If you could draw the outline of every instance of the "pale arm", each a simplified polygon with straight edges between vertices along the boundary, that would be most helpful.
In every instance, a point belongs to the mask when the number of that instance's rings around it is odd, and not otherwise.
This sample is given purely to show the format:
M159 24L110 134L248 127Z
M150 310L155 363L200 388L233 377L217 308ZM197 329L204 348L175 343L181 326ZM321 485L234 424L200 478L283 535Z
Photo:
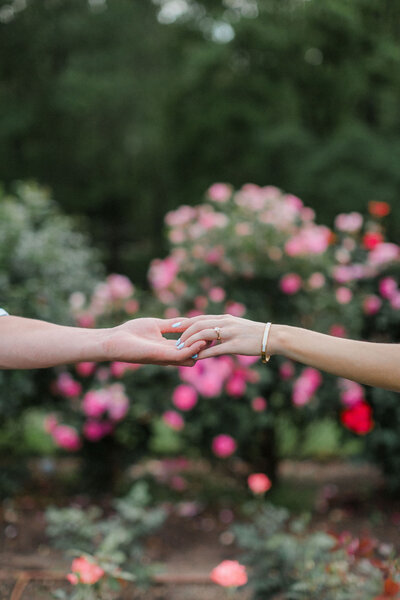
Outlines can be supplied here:
M14 316L2 316L0 320L0 369L26 369L41 368L84 361L118 361L167 365L191 365L195 363L190 357L195 354L206 344L202 342L182 351L177 350L175 343L163 337L163 333L174 332L171 320L155 319L135 319L116 327L107 329L90 329L62 326L42 321Z
M267 353L271 355L280 355L330 373L365 384L400 392L400 344L377 343L343 339L296 327L272 324L268 341ZM265 324L228 315L218 316L203 316L184 320L181 337L186 347L201 339L212 341L216 340L216 333L214 327L221 327L221 343L200 351L199 358L229 354L260 355L261 345Z

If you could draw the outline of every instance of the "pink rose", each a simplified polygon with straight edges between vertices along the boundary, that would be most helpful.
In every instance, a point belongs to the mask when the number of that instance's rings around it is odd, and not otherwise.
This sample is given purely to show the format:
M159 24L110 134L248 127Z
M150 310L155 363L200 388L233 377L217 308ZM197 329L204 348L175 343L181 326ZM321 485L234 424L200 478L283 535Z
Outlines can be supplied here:
M368 259L368 263L375 266L379 266L389 262L398 261L400 254L400 249L398 245L390 243L381 243L369 252Z
M107 407L108 413L110 417L113 421L119 421L123 419L126 415L129 409L129 399L125 393L125 387L121 384L114 384L108 387L108 403Z
M325 284L326 280L324 275L323 274L319 272L315 272L309 277L308 282L309 285L311 289L318 289L322 288Z
M263 494L271 488L272 484L270 479L265 474L261 473L253 473L248 478L248 483L249 487L254 494Z
M75 451L79 450L81 446L81 442L77 431L75 428L65 425L57 425L52 432L52 436L56 445L66 450L71 451Z
M347 332L344 326L340 324L333 324L330 328L329 332L331 336L340 337L346 337L347 333Z
M162 290L169 287L175 279L179 271L179 266L176 260L170 256L163 260L157 259L152 261L149 272L149 279L152 286L156 291Z
M237 445L235 441L231 436L224 434L220 434L213 439L212 444L212 449L215 455L221 458L225 458L230 456L236 451Z
M321 385L322 381L321 373L317 370L307 366L302 372L300 376L294 384L292 397L293 403L297 406L302 406L306 404L311 400L319 386Z
M166 411L163 415L163 420L168 426L177 431L183 430L184 426L184 421L181 415L175 411L169 410L170 411Z
M103 427L103 423L97 421L91 420L85 423L83 427L83 434L89 441L96 442L103 438L105 435L105 431Z
M212 570L209 578L215 583L224 587L238 587L246 584L248 580L245 567L235 560L225 560Z
M209 290L209 297L211 301L217 303L222 302L225 298L225 291L220 287L214 287Z
M358 403L364 401L365 397L364 392L364 388L357 383L350 380L340 379L339 382L339 386L343 389L340 395L342 403L347 407L352 407Z
M80 362L75 365L75 369L78 374L83 377L88 377L94 373L96 367L96 363L92 362Z
M91 390L86 393L83 399L82 406L83 411L86 416L94 418L101 417L107 409L108 403L108 399L107 395L104 390Z
M292 378L294 376L295 370L293 363L289 361L285 361L280 365L279 369L279 373L282 379L285 380Z
M245 393L246 389L246 381L242 374L236 373L227 381L226 386L226 390L229 395L236 397L240 397Z
M246 312L246 308L244 304L237 302L235 302L231 301L233 302L228 302L225 306L225 312L233 316L242 317Z
M81 394L82 390L81 384L72 378L72 376L68 373L61 373L57 380L57 386L58 392L67 398L73 398L78 396Z
M360 213L352 212L353 213L341 214L337 215L335 222L335 226L338 230L349 233L353 233L358 231L361 229L363 222L363 217Z
M285 294L290 295L296 294L300 289L302 285L302 281L299 275L293 273L289 273L281 278L280 283L280 288Z
M252 401L252 407L255 412L262 412L267 408L267 404L266 400L262 397L255 397Z
M126 302L125 303L124 307L127 314L132 315L136 313L139 309L140 306L138 301L134 299L131 299Z
M228 184L222 183L214 183L208 190L208 196L212 201L220 203L224 203L228 201L232 194L232 188Z
M132 283L129 278L123 275L117 274L112 274L107 277L107 283L109 292L112 299L115 300L126 299L133 295L135 289Z
M82 556L82 557L74 559L72 563L71 568L72 573L67 576L68 580L75 585L79 580L80 583L92 585L94 584L102 578L104 574L104 570L99 566Z
M46 433L51 434L53 433L58 423L56 416L54 414L50 414L45 417L44 422L44 429Z
M337 301L341 304L348 304L351 300L353 296L353 295L350 289L345 287L339 287L336 291L336 297Z
M396 292L390 299L390 303L392 308L395 310L400 310L400 292Z
M391 277L386 277L382 279L381 279L379 283L379 291L381 296L386 299L390 299L397 291L398 287L397 283L395 279Z
M378 296L374 295L369 295L364 299L363 304L363 309L365 314L371 316L379 312L380 309L382 305L382 301Z
M192 386L181 384L176 387L173 393L173 404L179 409L183 411L188 411L192 409L196 405L198 398L197 392Z

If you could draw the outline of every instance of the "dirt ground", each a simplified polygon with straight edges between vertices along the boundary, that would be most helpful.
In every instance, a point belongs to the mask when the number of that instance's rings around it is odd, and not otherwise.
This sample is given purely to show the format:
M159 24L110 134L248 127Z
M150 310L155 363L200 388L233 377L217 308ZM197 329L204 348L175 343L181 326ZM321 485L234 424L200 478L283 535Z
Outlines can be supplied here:
M345 463L320 464L309 461L301 462L285 461L281 466L282 489L287 488L288 497L305 493L313 497L313 515L311 527L332 531L347 531L360 535L368 532L382 543L394 545L400 552L400 502L392 499L388 500L382 493L382 476L373 466ZM129 589L120 597L136 600L223 600L226 596L224 591L209 583L208 578L211 569L224 559L240 558L229 530L229 524L210 508L193 517L173 515L169 518L160 534L149 539L147 552L149 560L162 562L165 568L164 577L169 578L170 583L159 584L150 590L142 592ZM50 591L63 586L63 574L68 572L70 562L49 546L45 533L44 505L40 506L32 497L28 496L13 500L4 500L0 508L0 600L44 600L51 598ZM183 577L194 580L195 583L172 583L173 578ZM246 600L250 598L249 590L237 593L238 600ZM30 581L23 579L25 572L29 572L40 579ZM45 577L40 578L40 572L45 572ZM279 503L279 497L273 500ZM57 579L52 579L52 572Z

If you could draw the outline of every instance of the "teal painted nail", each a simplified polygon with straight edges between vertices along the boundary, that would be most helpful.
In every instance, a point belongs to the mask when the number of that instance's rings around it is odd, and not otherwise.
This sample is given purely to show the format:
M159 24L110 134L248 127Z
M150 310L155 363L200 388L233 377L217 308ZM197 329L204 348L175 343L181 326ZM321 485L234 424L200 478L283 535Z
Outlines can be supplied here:
M194 359L198 358L198 353L197 353L191 357Z
M182 343L178 345L177 348L179 350L181 350L185 345L186 344Z
M181 338L179 338L176 342L176 346L178 346L181 342Z
M182 325L182 322L179 322L172 325L173 329L174 328L178 327Z

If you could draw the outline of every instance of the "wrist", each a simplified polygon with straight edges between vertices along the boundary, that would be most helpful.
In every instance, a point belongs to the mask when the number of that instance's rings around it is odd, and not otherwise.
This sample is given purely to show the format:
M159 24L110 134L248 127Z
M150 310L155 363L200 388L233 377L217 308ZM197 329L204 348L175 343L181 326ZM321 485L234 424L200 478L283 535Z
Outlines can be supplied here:
M272 324L270 329L266 351L267 355L285 355L285 351L287 346L288 330L288 326L284 325L276 324Z
M105 362L115 360L113 354L115 354L113 350L112 335L112 328L105 328L101 329L86 330L85 335L85 340L86 342L82 349L82 356L81 361Z

